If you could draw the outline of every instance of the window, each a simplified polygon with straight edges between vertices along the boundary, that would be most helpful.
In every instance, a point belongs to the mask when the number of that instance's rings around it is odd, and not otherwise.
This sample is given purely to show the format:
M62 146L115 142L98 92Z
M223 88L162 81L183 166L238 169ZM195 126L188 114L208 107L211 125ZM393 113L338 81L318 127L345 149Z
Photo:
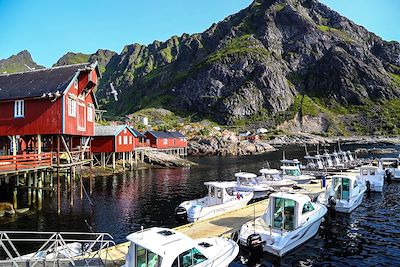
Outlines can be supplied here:
M207 259L198 249L194 248L191 249L186 251L180 254L177 259L176 258L174 262L171 267L188 267L195 266L207 260Z
M368 174L368 170L367 169L363 169L362 171L362 175L365 176L369 175Z
M217 198L221 199L222 197L222 190L223 189L219 188L217 190Z
M68 98L68 115L72 117L76 117L76 100L71 98Z
M128 133L127 132L127 129L124 129L124 134Z
M375 174L375 169L370 169L370 175L374 176Z
M87 111L87 119L89 122L93 122L93 107L89 105L88 104Z
M215 189L212 185L212 187L210 187L210 195L213 199L215 196Z
M163 144L166 145L168 144L168 140L164 138L163 140Z
M74 88L77 89L78 89L78 81L76 78L74 81Z
M279 198L275 198L274 201L274 211L272 220L273 222L273 227L276 228L281 229L288 230L290 231L294 229L295 213L294 215L295 205L295 201L290 199Z
M124 145L127 145L128 143L128 138L129 137L125 136L123 138L124 141Z
M226 188L226 191L229 196L234 196L234 188L232 187L228 188Z
M20 118L24 117L24 100L17 100L16 102L15 100L14 109L14 117L16 118Z
M119 145L122 145L122 136L119 136L118 141Z
M153 252L142 247L138 245L136 245L136 265L134 266L143 267L157 267L161 266L161 257Z
M308 202L304 204L302 212L303 214L314 210L314 207L311 202Z
M132 144L132 136L129 136L129 144Z

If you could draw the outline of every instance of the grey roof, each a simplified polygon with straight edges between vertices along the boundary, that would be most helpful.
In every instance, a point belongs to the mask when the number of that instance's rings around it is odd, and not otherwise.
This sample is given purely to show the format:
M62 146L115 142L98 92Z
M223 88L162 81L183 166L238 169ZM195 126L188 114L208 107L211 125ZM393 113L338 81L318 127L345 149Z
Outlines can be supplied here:
M94 136L115 136L119 134L120 132L126 128L132 132L133 134L133 131L126 125L113 125L109 126L95 126L95 131Z
M135 137L144 138L146 137L141 133L135 129L133 128L130 129L133 131L133 132L135 136Z
M78 71L90 66L89 62L84 64L80 64L56 67L12 74L4 74L0 75L0 100L8 100L41 97L46 94L53 94L57 92L63 93L66 88Z
M146 131L155 137L158 138L172 139L173 138L185 138L185 137L182 133L178 132L159 131L158 131Z

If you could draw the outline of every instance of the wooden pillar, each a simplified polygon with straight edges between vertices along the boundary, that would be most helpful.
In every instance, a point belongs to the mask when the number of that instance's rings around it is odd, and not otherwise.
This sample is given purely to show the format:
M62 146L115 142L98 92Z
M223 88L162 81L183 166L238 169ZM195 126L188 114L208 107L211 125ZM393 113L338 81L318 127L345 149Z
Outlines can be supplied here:
M18 189L19 183L19 179L18 175L14 178L16 178L14 185L13 196L13 205L15 211L18 207L17 199Z
M106 157L104 152L101 152L101 163L103 168L105 168L106 162Z
M74 184L76 172L76 167L71 167L70 170L70 206L73 206L74 202Z
M37 177L38 175L36 170L33 174L33 188L34 186L33 192L32 203L36 203L37 193L38 181Z
M136 148L134 154L135 152L135 165L139 164L138 163L138 154Z
M91 155L91 158L92 160L90 164L89 182L89 194L91 195L93 191L93 153L89 154Z
M60 172L59 168L60 164L60 159L59 155L60 149L60 136L57 136L57 213L60 214L61 212L61 199L60 192Z
M27 193L27 199L28 197L27 201L29 206L31 205L32 195L32 191L31 187L32 185L32 181L31 174L30 173L26 173L24 174L26 181L26 185L28 186Z
M17 154L17 143L16 136L12 136L12 152L13 156L16 156Z
M37 147L38 145L37 150L38 148L37 153L40 154L42 153L42 143L41 136L39 133L37 136L37 141L38 139L37 143Z
M112 166L114 172L116 168L116 159L115 152L112 152Z
M125 162L126 158L125 160L126 154L126 152L122 152L122 160L123 170L125 170Z
M41 172L38 184L39 189L38 192L38 210L42 210L42 206L43 192L42 187L43 189L44 173L45 172Z
M82 201L83 197L83 186L82 171L82 165L80 165L79 171L80 187L80 198Z
M133 168L133 155L132 151L130 152L129 153L129 158L130 170L134 169Z

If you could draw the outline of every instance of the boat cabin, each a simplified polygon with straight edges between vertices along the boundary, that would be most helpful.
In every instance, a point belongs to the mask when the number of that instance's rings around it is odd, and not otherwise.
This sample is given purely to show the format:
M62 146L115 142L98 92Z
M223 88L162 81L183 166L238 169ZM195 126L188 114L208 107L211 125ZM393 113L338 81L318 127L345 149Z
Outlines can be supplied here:
M207 254L209 254L206 248L213 245L204 242L199 244L189 237L179 232L173 230L162 228L151 228L134 233L127 236L127 240L131 243L130 244L126 258L126 262L125 266L142 267L181 266L179 267L190 266L194 266L208 260Z
M316 155L314 156L305 156L304 158L307 162L307 166L312 169L317 169L321 170L324 169L324 166L320 155Z
M301 162L297 159L283 159L280 161L283 166L295 166L301 169Z
M299 168L295 166L282 166L281 168L283 176L284 175L297 177L295 176L301 176L301 172Z
M332 155L333 162L334 166L344 166L344 162L342 161L341 156L340 158L337 152L333 152Z
M347 156L347 153L343 151L338 151L340 152L337 152L338 157L340 158L343 163L349 162L349 160Z
M235 176L237 179L237 185L242 185L249 186L258 184L257 177L257 175L252 173L240 172L238 173L236 173Z
M217 205L225 203L232 200L232 198L236 198L237 197L235 188L236 184L235 182L204 182L205 185L208 189L208 205L212 206L213 205Z
M384 170L388 168L398 168L399 166L399 159L397 158L381 158L379 161L379 167Z
M352 152L351 151L347 151L347 155L349 159L350 162L354 161L355 159L353 156Z
M258 172L260 172L263 178L269 181L280 180L281 180L281 178L279 170L273 169L262 169Z
M376 177L374 176L379 175L379 168L375 166L362 166L361 168L360 166L360 171L359 173L360 177L365 178Z
M323 153L325 154L321 155L321 158L323 162L323 165L328 168L332 168L333 166L333 162L330 154L328 153Z
M309 197L305 195L299 194L295 194L280 192L274 193L269 196L269 205L266 212L263 216L263 219L266 224L273 229L280 230L291 231L296 229L304 224L309 216L311 212L315 211L316 208Z
M332 177L332 185L331 189L333 194L334 192L334 197L338 200L349 200L354 196L358 195L361 191L361 184L357 179L356 177L350 176L342 176L336 175Z

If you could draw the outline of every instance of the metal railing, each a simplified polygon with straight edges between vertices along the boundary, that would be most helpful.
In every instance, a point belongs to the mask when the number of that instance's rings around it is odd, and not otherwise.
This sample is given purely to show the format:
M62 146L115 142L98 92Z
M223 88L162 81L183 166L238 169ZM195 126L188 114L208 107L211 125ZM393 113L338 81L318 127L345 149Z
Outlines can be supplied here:
M110 247L115 245L113 238L109 233L90 233L68 232L38 232L16 231L0 231L0 266L27 266L31 267L38 266L101 266L112 265L113 260L107 252ZM33 252L26 254L20 251L32 250L35 246L37 249Z

